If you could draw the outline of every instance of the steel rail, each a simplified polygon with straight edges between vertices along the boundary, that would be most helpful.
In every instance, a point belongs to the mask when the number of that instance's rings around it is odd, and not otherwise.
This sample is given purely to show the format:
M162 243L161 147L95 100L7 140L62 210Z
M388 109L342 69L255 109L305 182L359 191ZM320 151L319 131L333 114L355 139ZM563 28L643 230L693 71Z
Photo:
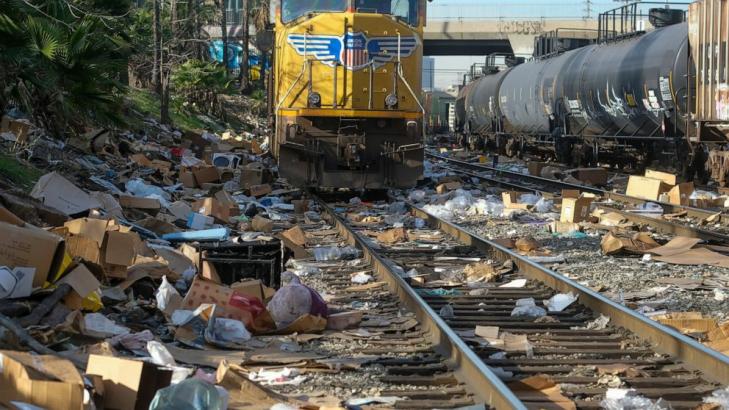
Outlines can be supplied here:
M574 292L578 297L579 303L610 318L612 325L625 328L640 338L649 342L658 353L666 354L679 359L690 369L701 371L706 379L724 385L729 385L729 357L711 349L673 329L652 320L629 309L582 285L493 242L471 233L452 223L436 217L410 203L415 216L425 220L433 227L451 235L461 242L485 252L494 259L503 261L511 259L516 265L520 273L529 278L538 281L555 290L563 293Z
M346 240L349 244L362 250L364 258L371 263L379 278L387 283L391 291L396 294L404 305L414 312L423 329L428 333L436 351L449 359L458 380L465 383L471 387L471 393L489 407L497 409L505 409L526 410L527 408L487 365L478 356L423 299L413 288L408 285L362 237L350 229L347 223L330 207L322 199L315 198L320 206L332 220L337 230Z
M608 212L614 212L619 214L629 221L640 224L652 226L662 233L697 238L712 242L729 243L729 235L704 229L690 227L669 221L620 210L604 205L598 205L598 207ZM531 178L537 178L548 181L555 186L559 184L569 189L576 189L602 195L617 202L643 203L653 202L597 189L593 187L586 187L545 178L522 174L511 171L503 171L511 174L515 174L515 178L519 176ZM501 180L462 170L446 167L447 169L486 181L494 185L511 189L542 194L547 193L554 194L532 186L528 186L508 181ZM680 207L672 204L658 203L666 210L667 206L674 211L687 211L687 216L690 209L705 213L704 218L716 215L701 209ZM451 162L461 166L469 165L480 168L475 164L452 160ZM495 168L487 167L490 171ZM435 156L440 159L443 157ZM628 200L621 199L628 198Z
M426 155L435 159L475 170L491 172L523 180L527 180L540 186L553 186L559 189L572 189L601 195L607 199L638 205L648 202L652 202L661 206L666 213L673 214L687 212L687 216L703 220L709 217L717 217L716 221L725 224L729 223L726 218L722 215L717 216L717 212L708 210L656 201L651 201L644 199L604 190L599 188L560 181L548 178L520 173L496 168L481 164L475 164L426 152Z

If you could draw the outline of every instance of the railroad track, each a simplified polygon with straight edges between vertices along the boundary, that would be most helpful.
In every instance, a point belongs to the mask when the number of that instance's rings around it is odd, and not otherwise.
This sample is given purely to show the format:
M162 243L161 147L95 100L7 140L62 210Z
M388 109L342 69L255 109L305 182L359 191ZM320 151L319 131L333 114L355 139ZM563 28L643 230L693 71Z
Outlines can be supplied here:
M448 372L464 383L476 402L498 409L563 408L559 401L564 399L580 408L598 408L607 389L618 384L653 400L663 399L675 409L694 408L713 391L729 384L729 358L708 348L670 328L661 325L499 245L476 236L452 224L411 206L411 214L428 222L428 228L409 230L410 237L431 238L391 245L377 244L367 237L370 232L384 229L389 225L370 222L365 224L353 222L346 217L346 206L321 204L341 236L349 243L362 249L373 270L415 315L435 350L449 363ZM504 272L477 292L463 284L431 286L403 278L396 266L406 272L413 268L421 275L433 277L445 270L458 270L477 260L511 264L512 268ZM577 301L561 312L549 312L545 318L538 319L510 316L519 299L533 298L537 306L557 293L572 293L578 297ZM522 344L505 352L473 334L476 325L520 337ZM535 375L546 375L561 386L561 395L549 396L518 388L513 383ZM512 288L499 286L520 279L526 280L524 287ZM604 326L596 326L602 316L610 319ZM369 214L384 215L385 211L370 210ZM444 306L452 307L452 313L442 310Z
M482 180L492 185L508 189L543 194L559 195L563 189L577 190L598 195L605 201L612 201L614 204L602 203L597 206L611 212L615 212L631 222L651 226L661 233L675 235L698 238L716 243L729 243L729 217L718 212L702 209L646 200L600 189L595 187L574 184L552 179L499 169L481 164L472 163L458 160L427 152L427 157L452 165L449 170ZM719 229L706 229L686 224L625 211L615 207L616 204L642 205L648 202L656 203L661 206L665 214L681 215L699 221L709 220L714 224L721 224Z
M372 283L362 286L352 283L351 276L356 273L373 274L377 269L377 262L364 257L359 263L335 261L317 261L313 258L297 260L304 266L318 272L307 276L304 281L327 297L330 312L359 310L364 313L358 329L343 337L341 332L328 332L314 340L315 351L327 357L331 366L341 366L347 370L337 371L331 376L324 373L298 387L281 387L279 392L292 396L308 395L307 385L319 390L336 390L335 395L372 396L367 390L374 387L377 396L395 398L383 403L372 403L370 408L401 408L405 409L458 408L481 403L475 394L479 385L468 382L468 376L450 360L456 349L433 342L432 321L422 311L427 306L405 295L409 290L389 286L385 281ZM346 240L347 236L343 230L327 230L317 223L299 225L307 235L307 246L311 248L336 246ZM330 225L336 225L330 215Z

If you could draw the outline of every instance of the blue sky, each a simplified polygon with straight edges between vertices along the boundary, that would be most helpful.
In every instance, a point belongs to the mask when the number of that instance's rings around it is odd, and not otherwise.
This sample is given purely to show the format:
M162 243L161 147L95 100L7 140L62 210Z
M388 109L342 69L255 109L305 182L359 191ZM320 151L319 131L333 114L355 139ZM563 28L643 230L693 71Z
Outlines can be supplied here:
M548 18L581 18L586 15L586 0L515 0L511 1L497 0L433 0L429 5L428 14L430 19L446 19L525 18L543 17ZM590 1L593 16L602 11L620 6L621 2L606 0Z
M580 19L586 16L586 10L587 0L433 0L428 6L428 20L458 20L509 19L517 20L547 18L545 19ZM476 62L482 63L485 59L482 55L472 57L436 57L436 87L444 89L453 84L459 83L470 65ZM596 19L599 13L608 10L621 6L623 2L611 0L590 0L591 18Z

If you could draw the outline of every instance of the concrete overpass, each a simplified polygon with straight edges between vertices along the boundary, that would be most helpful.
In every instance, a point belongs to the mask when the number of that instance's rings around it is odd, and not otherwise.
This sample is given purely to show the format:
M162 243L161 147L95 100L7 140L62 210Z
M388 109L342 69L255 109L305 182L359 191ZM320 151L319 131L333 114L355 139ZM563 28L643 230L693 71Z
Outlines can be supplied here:
M538 20L487 20L481 21L475 20L461 21L455 20L429 21L424 34L424 54L431 56L448 56L467 55L471 56L486 55L497 53L512 53L525 56L532 54L535 36L558 29L568 29L595 30L594 36L599 25L596 19L584 20Z

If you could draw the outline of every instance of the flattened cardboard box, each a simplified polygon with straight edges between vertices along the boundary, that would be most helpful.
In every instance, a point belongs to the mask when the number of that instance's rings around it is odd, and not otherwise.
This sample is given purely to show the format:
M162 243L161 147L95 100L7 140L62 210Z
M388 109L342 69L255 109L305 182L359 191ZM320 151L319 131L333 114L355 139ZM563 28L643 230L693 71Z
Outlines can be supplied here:
M81 213L93 208L97 208L101 205L86 193L68 180L56 172L52 172L41 177L36 184L31 192L31 196L42 201L46 205L56 209L67 215L72 215Z
M65 243L61 237L38 228L20 227L0 222L0 266L23 267L32 267L36 269L33 286L42 287L49 275L56 272L60 266L65 250Z
M35 405L48 410L80 410L84 408L84 384L80 374L70 361L53 356L42 356L14 351L0 351L0 403L9 406L11 401L19 401Z
M87 374L102 376L104 384L104 407L109 410L147 410L158 389L169 386L172 375L172 371L159 368L155 365L140 361L123 359L105 356L90 355L86 371Z

